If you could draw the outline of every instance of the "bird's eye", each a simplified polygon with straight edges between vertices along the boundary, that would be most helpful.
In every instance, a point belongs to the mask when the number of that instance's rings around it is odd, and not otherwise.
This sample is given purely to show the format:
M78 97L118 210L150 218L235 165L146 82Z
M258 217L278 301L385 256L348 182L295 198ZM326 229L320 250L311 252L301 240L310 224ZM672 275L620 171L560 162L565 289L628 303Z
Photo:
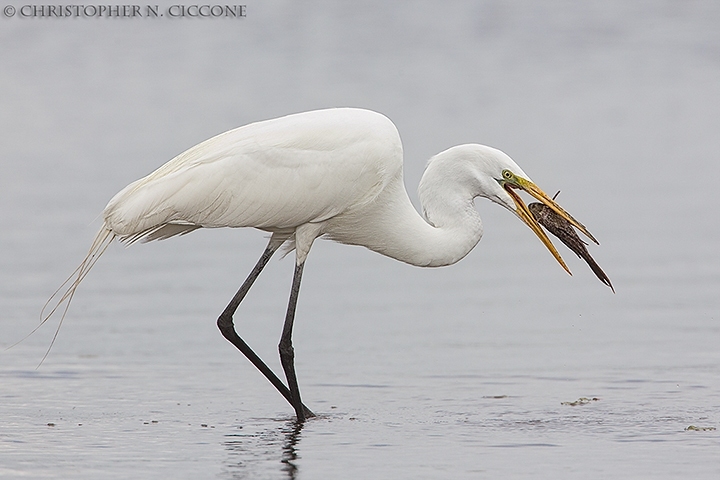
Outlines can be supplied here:
M513 175L511 171L506 169L502 171L502 176L507 180L511 180L513 177Z

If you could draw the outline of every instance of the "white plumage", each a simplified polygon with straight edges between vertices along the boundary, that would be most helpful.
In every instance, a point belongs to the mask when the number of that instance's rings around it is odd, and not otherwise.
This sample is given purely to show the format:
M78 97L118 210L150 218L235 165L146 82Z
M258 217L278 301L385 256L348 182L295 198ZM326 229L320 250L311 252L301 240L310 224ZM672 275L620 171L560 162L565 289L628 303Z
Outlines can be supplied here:
M384 116L363 110L342 109L311 112L248 125L223 133L187 150L154 172L123 189L110 201L103 214L107 227L122 238L143 233L164 224L182 223L205 227L254 227L272 231L287 231L306 223L324 221L352 208L372 201L387 183L402 171L400 141L394 126Z
M527 177L512 160L501 152L481 145L468 145L455 147L432 158L420 189L425 214L434 228L420 218L412 206L404 188L402 145L396 128L385 116L367 110L344 108L302 113L248 125L223 133L187 150L151 174L127 186L110 201L103 213L106 228L122 240L155 240L189 232L200 227L256 227L290 239L298 227L343 243L360 245L405 262L423 266L447 265L457 261L470 251L482 235L481 221L472 205L474 196L485 195L514 210L514 203L496 181L482 183L481 169L492 171L497 179L507 166L521 176ZM310 245L300 245L300 262L304 260Z

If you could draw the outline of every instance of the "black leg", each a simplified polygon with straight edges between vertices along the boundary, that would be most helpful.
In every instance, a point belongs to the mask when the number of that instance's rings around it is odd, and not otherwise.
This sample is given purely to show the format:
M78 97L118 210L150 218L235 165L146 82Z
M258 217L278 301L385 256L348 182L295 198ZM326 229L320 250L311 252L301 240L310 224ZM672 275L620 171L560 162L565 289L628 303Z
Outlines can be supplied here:
M291 396L291 403L295 409L298 421L303 422L307 416L315 416L311 412L307 412L301 400L294 364L294 349L292 343L292 332L294 320L304 263L296 265L294 274L290 297L284 325L279 345L279 350L281 362L286 375Z
M233 321L233 316L238 307L261 272L270 259L280 246L271 240L261 257L238 291L218 319L217 324L223 336L240 350L277 389L297 411L297 403L293 401L293 398L290 391L284 384L248 345L245 341L240 338L236 332ZM308 408L301 404L302 410L305 417L314 415Z

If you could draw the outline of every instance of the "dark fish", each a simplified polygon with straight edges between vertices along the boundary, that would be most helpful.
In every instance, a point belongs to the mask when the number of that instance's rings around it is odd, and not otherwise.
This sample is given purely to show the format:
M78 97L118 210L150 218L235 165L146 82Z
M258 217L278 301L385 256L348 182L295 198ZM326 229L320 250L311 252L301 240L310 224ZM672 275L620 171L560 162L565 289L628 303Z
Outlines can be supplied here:
M614 289L608 277L590 255L586 247L586 243L576 233L573 226L549 207L541 203L536 202L528 205L530 211L537 221L571 250L588 264L599 280L612 289L614 294Z

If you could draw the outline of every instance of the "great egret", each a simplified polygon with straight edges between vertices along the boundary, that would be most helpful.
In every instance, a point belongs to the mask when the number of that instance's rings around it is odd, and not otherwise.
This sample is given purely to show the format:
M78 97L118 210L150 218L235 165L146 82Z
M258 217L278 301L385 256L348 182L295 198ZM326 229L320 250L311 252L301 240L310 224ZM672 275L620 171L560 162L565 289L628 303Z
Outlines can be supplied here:
M64 303L63 318L79 284L115 237L125 243L153 241L187 233L199 228L252 227L272 233L263 255L216 322L221 332L262 372L294 408L299 422L314 414L302 403L295 371L292 331L303 267L314 240L322 236L344 244L361 245L379 253L416 266L431 267L450 265L460 260L474 248L483 234L482 222L474 206L474 197L485 197L515 213L534 232L568 273L569 269L515 190L525 190L594 241L587 229L538 188L507 154L487 146L472 144L451 147L430 159L419 186L422 216L412 206L403 183L403 153L400 137L394 124L382 114L362 109L340 108L306 112L255 123L220 134L185 151L149 175L128 185L111 199L103 213L104 222L83 262L57 292L68 287L43 316L43 323ZM279 347L280 358L288 384L284 384L236 333L233 321L235 311L270 258L283 245L295 254L296 262L290 297Z

